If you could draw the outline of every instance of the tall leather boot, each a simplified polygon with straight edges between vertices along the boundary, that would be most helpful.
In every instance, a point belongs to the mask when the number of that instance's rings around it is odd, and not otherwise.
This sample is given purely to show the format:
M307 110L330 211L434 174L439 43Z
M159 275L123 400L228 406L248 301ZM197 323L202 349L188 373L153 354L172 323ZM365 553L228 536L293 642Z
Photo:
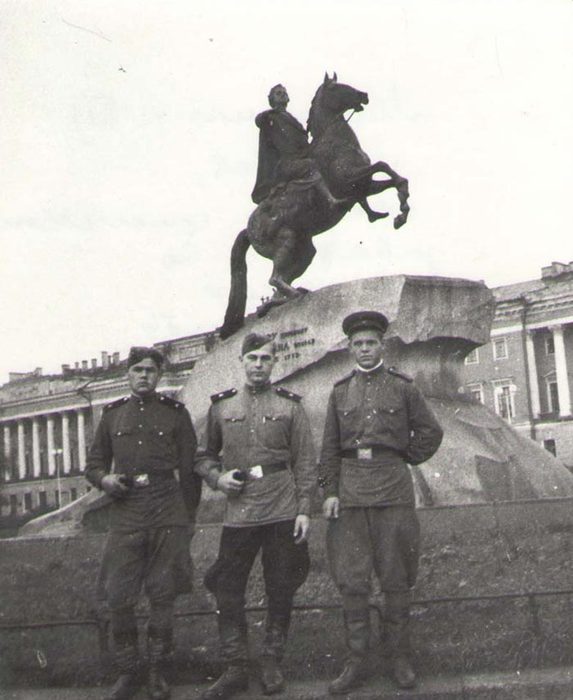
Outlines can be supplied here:
M365 662L368 651L370 639L370 613L368 608L352 610L345 610L343 614L348 655L342 672L329 686L329 692L335 694L343 694L360 685L363 679Z
M417 680L411 661L410 627L409 623L410 609L410 592L393 592L386 594L386 612L385 616L387 633L386 637L391 655L391 674L398 688L406 689L415 687Z
M170 689L163 672L165 661L170 649L171 639L171 635L170 631L160 631L149 629L147 641L148 659L148 668L147 689L148 695L151 700L167 700L170 696Z
M142 684L141 670L140 666L136 638L131 644L116 645L114 659L119 675L114 685L105 696L104 700L130 700L137 692Z
M225 615L219 614L219 632L221 647L221 655L226 665L226 669L216 682L202 694L201 700L226 700L241 691L247 690L249 685L247 635L246 621L242 619L238 621L226 619Z
M260 662L261 680L264 695L270 695L281 692L285 686L285 680L280 665L283 659L290 622L290 612L282 614L275 614L269 613L266 623L266 630Z

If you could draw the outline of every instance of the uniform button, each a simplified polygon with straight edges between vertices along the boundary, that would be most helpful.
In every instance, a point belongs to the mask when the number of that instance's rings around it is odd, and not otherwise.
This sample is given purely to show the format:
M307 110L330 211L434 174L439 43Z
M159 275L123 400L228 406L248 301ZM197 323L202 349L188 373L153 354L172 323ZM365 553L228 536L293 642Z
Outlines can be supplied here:
M143 425L141 424L140 423L138 427L140 428L143 428Z
M144 409L143 406L142 408L141 406L140 411L142 411L143 413Z
M142 441L138 441L138 444L141 445L142 445Z

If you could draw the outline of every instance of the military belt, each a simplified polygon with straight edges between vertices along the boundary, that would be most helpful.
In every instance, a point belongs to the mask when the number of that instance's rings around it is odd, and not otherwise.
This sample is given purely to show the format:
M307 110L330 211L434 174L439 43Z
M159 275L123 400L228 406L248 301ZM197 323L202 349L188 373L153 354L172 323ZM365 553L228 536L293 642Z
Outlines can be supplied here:
M289 468L288 462L279 462L271 463L263 465L258 465L239 470L249 475L252 470L259 473L259 477L262 470L262 476L267 476L271 474L286 470Z
M387 457L391 455L396 455L403 457L399 450L384 446L369 446L366 447L346 449L342 450L341 454L342 458L353 459L364 459L368 460L373 459Z
M160 470L146 473L139 472L128 474L122 474L124 482L127 486L137 488L145 488L151 484L176 478L175 477L174 470Z

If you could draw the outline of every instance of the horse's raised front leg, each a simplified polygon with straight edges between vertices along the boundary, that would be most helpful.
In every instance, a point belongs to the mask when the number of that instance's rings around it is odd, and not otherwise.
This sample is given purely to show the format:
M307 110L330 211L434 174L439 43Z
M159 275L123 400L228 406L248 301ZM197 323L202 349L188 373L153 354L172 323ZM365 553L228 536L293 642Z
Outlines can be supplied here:
M366 197L365 197L358 201L358 202L361 207L367 215L370 222L372 223L380 219L386 218L390 214L387 212L378 212L372 209L369 204Z
M401 176L386 163L379 161L372 165L372 173L378 172L382 172L388 175L392 178L391 182L396 188L400 204L400 214L394 218L393 226L396 230L406 223L410 209L408 202L409 194L409 184L407 179ZM388 181L381 183L385 185L386 190Z

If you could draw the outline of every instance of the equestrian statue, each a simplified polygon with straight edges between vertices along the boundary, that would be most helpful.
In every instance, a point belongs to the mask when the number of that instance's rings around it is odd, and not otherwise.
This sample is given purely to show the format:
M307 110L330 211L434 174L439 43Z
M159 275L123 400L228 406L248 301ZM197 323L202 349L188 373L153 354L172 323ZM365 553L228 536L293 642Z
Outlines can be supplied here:
M309 266L316 252L311 238L334 227L357 202L365 212L370 222L387 217L388 213L376 212L370 206L366 198L392 188L396 188L401 211L394 219L394 229L400 228L408 219L408 182L383 161L373 163L361 147L345 116L346 111L359 112L368 101L368 94L338 82L335 72L331 78L326 74L312 101L308 121L308 132L286 109L290 98L282 85L273 86L268 97L271 108L259 114L255 121L260 131L257 179L252 194L253 202L258 205L249 218L247 227L238 234L231 250L231 285L227 309L220 333L222 339L229 337L243 326L247 295L246 252L251 245L262 256L273 261L273 269L268 283L276 289L269 305L282 303L299 296L306 291L293 288L292 282L303 274ZM377 172L387 175L389 179L379 180L372 179Z

